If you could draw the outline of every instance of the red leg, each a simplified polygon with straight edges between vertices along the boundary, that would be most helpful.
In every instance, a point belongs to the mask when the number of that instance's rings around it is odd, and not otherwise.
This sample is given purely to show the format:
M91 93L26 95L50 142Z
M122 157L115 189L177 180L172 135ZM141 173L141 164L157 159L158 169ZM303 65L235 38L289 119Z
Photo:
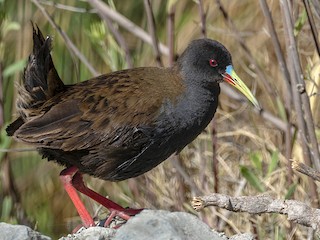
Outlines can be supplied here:
M65 169L60 173L60 177L69 196L73 202L82 220L83 224L86 228L94 225L94 221L86 209L83 203L80 199L76 191L76 190L84 194L99 203L105 207L110 211L110 215L106 221L104 226L108 226L114 217L118 216L125 220L127 220L132 216L137 214L144 209L136 209L124 208L105 197L90 189L84 184L83 180L82 175L78 170L78 168L74 167L70 167Z
M136 209L124 208L105 197L92 190L89 188L84 184L82 176L80 172L76 172L72 180L72 183L75 188L80 192L84 194L99 203L105 207L110 211L110 215L106 221L104 226L108 226L114 217L117 216L121 217L123 219L127 220L132 216L137 214L141 212L143 209Z
M80 192L84 194L99 203L105 207L110 211L116 211L123 212L129 215L135 215L142 211L142 209L127 209L115 203L109 199L92 190L89 188L84 184L82 176L80 172L77 172L74 176L72 180L72 183L75 188Z
M79 197L75 188L72 183L72 178L73 180L74 175L78 170L78 169L74 167L70 167L63 170L60 174L60 178L63 184L65 189L73 203L76 208L84 226L87 228L95 225L93 220L83 203Z

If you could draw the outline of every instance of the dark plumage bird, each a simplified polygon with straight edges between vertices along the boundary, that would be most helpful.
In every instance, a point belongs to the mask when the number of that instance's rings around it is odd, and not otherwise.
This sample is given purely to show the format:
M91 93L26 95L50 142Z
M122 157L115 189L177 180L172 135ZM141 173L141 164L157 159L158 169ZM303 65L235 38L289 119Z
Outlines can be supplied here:
M117 215L126 219L141 210L125 209L86 187L83 182L81 172L106 180L117 181L135 177L152 169L174 153L178 153L189 143L196 138L212 119L217 108L220 82L226 81L240 90L255 106L259 107L256 99L233 70L231 55L221 43L210 39L201 39L192 41L172 68L142 67L113 72L73 85L64 85L57 73L50 55L52 38L48 37L45 39L39 29L33 29L33 51L24 72L23 83L20 88L17 103L19 118L7 127L7 133L19 141L35 146L43 156L67 167L61 173L61 178L67 191L75 205L86 228L94 223L75 191L80 191L108 208L111 212L110 222L113 216Z

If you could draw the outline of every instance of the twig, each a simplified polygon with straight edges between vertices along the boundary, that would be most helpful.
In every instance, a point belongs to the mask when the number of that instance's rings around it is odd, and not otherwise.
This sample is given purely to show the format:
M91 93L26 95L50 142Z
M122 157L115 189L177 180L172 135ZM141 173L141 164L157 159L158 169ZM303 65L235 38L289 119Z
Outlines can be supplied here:
M39 2L42 4L55 7L55 8L64 10L72 12L83 13L96 13L96 11L95 9L91 9L89 10L85 8L81 8L67 5L59 3L53 2L55 1L50 1L40 0Z
M305 145L304 150L312 152L312 154L309 154L314 165L317 170L320 171L320 156L317 139L315 134L315 130L313 118L311 111L310 105L309 98L305 90L305 85L298 52L296 42L293 31L293 26L292 19L290 13L290 9L288 1L282 1L282 10L284 14L285 24L285 29L288 36L289 45L288 49L289 57L293 60L292 64L294 72L293 76L290 80L294 81L291 85L294 87L293 92L296 97L295 106L297 113L302 115L298 117L302 131L306 124L307 129L306 133L302 136L306 138L307 143L302 145ZM308 146L309 141L310 141L312 148ZM302 102L302 105L298 103L298 102Z
M254 111L258 114L263 118L274 125L274 126L283 131L286 131L287 129L287 123L285 122L281 119L274 115L270 112L266 110L262 109L259 111ZM241 94L233 88L225 84L221 84L221 91L232 99L236 100L238 102L247 102L247 99ZM294 133L295 129L296 128L292 125L290 125L291 132Z
M0 64L0 128L2 128L4 123L4 110L3 108L4 106L3 99L4 101L3 96L3 91L4 93L3 88L3 65L1 61Z
M153 49L156 56L156 59L158 66L163 67L163 65L161 59L161 54L159 50L158 40L156 32L156 28L155 21L151 5L150 0L144 0L144 4L147 16L148 24L148 28L151 36Z
M303 163L296 160L295 160L293 161L292 162L292 169L297 171L310 177L315 180L320 182L320 172L310 167Z
M175 51L174 47L175 31L175 3L171 5L170 4L168 11L167 19L168 29L168 38L169 56L169 66L172 67L175 61Z
M213 155L212 156L212 173L214 180L213 192L219 192L219 165L217 157L218 142L217 139L217 130L216 132L217 125L215 120L214 118L211 122L211 133L212 151Z
M320 18L320 4L318 0L313 0L311 1L314 7L315 12L317 17Z
M307 99L308 104L304 106L302 104L305 100L300 99L307 93L299 92L296 86L304 86L303 80L300 85L300 79L302 75L299 58L298 51L297 53L295 38L293 32L293 21L291 16L290 11L289 3L285 0L281 2L281 9L286 37L285 39L287 40L286 44L288 56L288 65L290 68L290 77L292 89L294 106L296 113L300 140L303 151L302 151L304 160L307 165L311 166L312 162L311 150L309 147L309 132L306 128L307 122L306 117L304 113L308 107L310 111L310 107L309 100ZM308 193L312 201L313 206L319 206L317 186L313 180L310 178L308 179L309 187L309 191ZM318 168L316 165L319 159L313 162L317 170ZM309 119L313 121L312 114Z
M291 117L290 115L292 103L292 95L290 75L288 69L281 47L277 32L276 32L272 16L266 0L260 0L260 5L263 13L265 17L273 45L274 49L279 65L279 66L284 78L283 78L285 86L286 86L283 90L282 94L285 105L286 113L287 127L285 131L285 154L287 160L291 159L292 149L292 137L293 133L290 129L290 121ZM287 166L289 173L287 176L288 180L287 185L289 186L292 182L292 170L290 161L288 161Z
M277 93L275 88L271 86L270 82L268 81L259 65L253 56L251 52L245 43L239 32L236 27L232 20L229 16L226 10L222 4L220 0L216 0L216 2L226 22L231 28L235 35L239 43L250 62L254 65L256 73L257 73L258 77L257 79L264 85L270 95L276 98L278 94Z
M0 149L0 152L24 152L37 151L37 149L35 148L12 148L10 149Z
M203 2L202 0L198 0L199 9L199 13L201 21L201 32L204 38L208 37L207 36L206 31L206 12L205 14L203 6Z
M207 196L195 197L192 201L192 205L194 209L198 211L206 207L210 206L214 206L226 209L230 211L237 212L246 212L252 214L275 213L287 215L288 220L301 225L313 228L313 229L320 230L320 209L313 208L304 203L294 200L286 200L274 199L267 195L248 196L234 197L226 195L214 193Z
M292 91L295 91L301 98L303 106L303 110L302 110L304 118L307 128L307 133L306 138L310 140L312 147L313 163L318 171L320 171L320 155L318 146L318 142L315 133L315 129L312 115L311 111L309 98L305 90L305 85L303 77L303 73L301 67L299 58L299 54L296 46L297 46L295 38L293 32L293 28L292 21L289 10L290 9L288 1L283 1L283 9L285 17L287 27L287 31L289 39L290 46L289 50L293 59L294 66L295 72L295 82L294 86L297 88ZM301 105L296 107L301 108Z
M126 42L124 38L120 32L116 29L111 20L107 15L103 14L103 13L100 9L96 9L100 17L104 20L107 25L107 26L113 35L120 46L124 51L125 52L125 56L128 68L132 68L133 66L132 58L128 47Z
M275 52L279 65L280 69L283 74L284 78L284 82L286 86L284 89L283 95L286 101L288 107L290 108L290 106L292 95L290 84L290 76L285 59L284 55L283 54L278 36L275 29L272 16L268 6L266 2L266 0L260 0L260 2L261 8L265 17L271 38Z
M231 214L231 212L229 211L225 211L225 212L221 214L225 217L220 219L223 221L219 221L218 227L218 231L223 231L225 228L225 226L227 222L222 219L229 219L229 218ZM242 179L239 183L237 190L235 192L235 197L239 197L241 194L243 190L246 185L247 181L244 179Z
M0 176L1 182L2 199L4 196L8 196L11 198L12 202L12 215L15 215L19 224L22 224L30 226L34 225L28 218L26 213L23 207L22 206L20 193L17 187L15 179L11 169L11 162L8 157L6 153L1 162L1 172Z
M320 58L320 47L318 39L318 33L313 17L312 12L311 10L309 1L305 0L303 0L304 5L306 10L309 23L313 37L313 39L315 43L318 55Z
M179 175L183 178L185 182L190 188L192 193L197 194L203 194L203 190L198 187L193 180L186 172L181 165L178 158L181 157L178 155L174 157L177 159L173 159L172 164Z
M48 13L44 7L40 4L38 0L31 0L38 8L43 14L47 19L52 26L57 30L64 40L66 44L66 45L71 52L80 59L80 60L89 70L94 76L96 76L100 75L89 62L85 56L80 52L67 35L54 21L53 19Z
M107 16L112 20L117 23L122 27L145 42L151 45L152 45L152 40L149 34L145 32L145 31L125 17L112 9L106 4L100 0L88 0L88 1L91 5L92 6L100 11ZM161 53L167 56L169 54L169 50L166 46L161 43L159 43L159 49Z

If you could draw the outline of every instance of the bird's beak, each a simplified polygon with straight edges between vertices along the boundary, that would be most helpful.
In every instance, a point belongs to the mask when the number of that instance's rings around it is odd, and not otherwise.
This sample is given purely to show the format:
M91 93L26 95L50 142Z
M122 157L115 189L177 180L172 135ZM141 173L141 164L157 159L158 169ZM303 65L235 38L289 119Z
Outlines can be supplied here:
M226 71L222 75L224 79L224 80L236 88L245 95L252 104L259 109L261 109L257 100L254 96L250 90L238 76L234 70L232 65L228 65L226 68Z

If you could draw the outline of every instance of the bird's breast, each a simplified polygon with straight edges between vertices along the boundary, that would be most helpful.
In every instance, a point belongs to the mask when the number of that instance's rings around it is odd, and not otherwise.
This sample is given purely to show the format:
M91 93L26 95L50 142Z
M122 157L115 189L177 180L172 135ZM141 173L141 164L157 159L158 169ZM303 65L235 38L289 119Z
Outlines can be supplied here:
M213 117L216 111L218 103L218 96L220 92L220 88L210 89L198 89L192 88L184 93L175 103L168 101L163 104L158 120L158 128L161 129L162 135L168 136L169 145L173 147L173 151L179 151L196 138L207 126Z

